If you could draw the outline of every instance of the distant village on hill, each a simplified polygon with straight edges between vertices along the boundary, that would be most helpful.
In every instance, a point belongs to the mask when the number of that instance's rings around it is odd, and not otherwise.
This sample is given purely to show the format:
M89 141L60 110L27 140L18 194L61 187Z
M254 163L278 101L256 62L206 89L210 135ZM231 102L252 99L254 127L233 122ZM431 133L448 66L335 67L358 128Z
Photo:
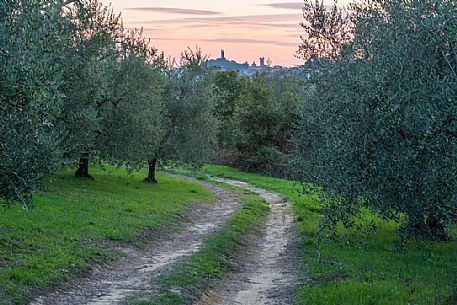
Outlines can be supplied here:
M243 63L239 63L233 60L228 60L225 56L225 52L222 48L220 58L215 59L211 59L208 61L208 65L217 69L221 71L227 71L231 70L234 71L238 71L242 75L248 76L252 76L260 72L276 73L281 72L286 72L293 73L296 69L298 73L298 67L290 68L277 65L273 66L271 61L268 57L266 64L264 56L259 58L259 64L257 65L255 61L250 65L248 62Z

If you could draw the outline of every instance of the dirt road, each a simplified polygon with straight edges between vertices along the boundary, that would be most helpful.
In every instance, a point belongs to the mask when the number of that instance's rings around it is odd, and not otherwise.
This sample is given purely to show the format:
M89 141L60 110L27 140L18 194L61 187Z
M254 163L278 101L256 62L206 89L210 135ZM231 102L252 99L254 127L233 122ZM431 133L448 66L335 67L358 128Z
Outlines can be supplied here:
M216 179L222 182L234 185L252 191L267 201L271 208L271 212L266 223L266 229L264 237L245 259L240 263L239 271L233 273L230 280L221 287L204 295L198 305L268 305L287 305L292 303L299 273L299 264L297 256L294 252L296 244L289 204L283 201L279 194L251 186L243 182L225 179Z
M119 304L123 299L137 292L146 292L151 290L151 280L163 271L173 267L177 260L195 253L201 248L204 238L216 230L240 207L239 195L212 184L197 181L217 194L218 204L201 204L192 213L194 221L187 224L181 232L157 244L149 251L142 251L132 248L119 249L125 253L125 258L99 270L95 270L89 277L73 280L59 290L34 300L30 305L98 305ZM292 220L288 203L283 201L278 194L255 187L243 182L219 178L214 180L240 187L253 192L265 199L271 208L266 224L264 236L241 261L229 279L220 287L203 295L198 305L280 305L291 304L299 272L297 256L293 252L295 244Z
M240 206L239 195L208 183L199 182L217 194L218 204L204 204L197 206L196 210L191 212L193 219L192 223L185 224L185 228L179 233L153 246L149 251L142 251L132 248L123 248L119 250L125 253L125 258L110 265L100 270L95 270L88 278L72 280L64 287L47 295L36 298L30 305L100 305L117 304L126 297L136 292L147 291L151 289L150 280L160 274L162 270L170 267L179 259L192 254L199 250L205 237L213 232L229 218Z

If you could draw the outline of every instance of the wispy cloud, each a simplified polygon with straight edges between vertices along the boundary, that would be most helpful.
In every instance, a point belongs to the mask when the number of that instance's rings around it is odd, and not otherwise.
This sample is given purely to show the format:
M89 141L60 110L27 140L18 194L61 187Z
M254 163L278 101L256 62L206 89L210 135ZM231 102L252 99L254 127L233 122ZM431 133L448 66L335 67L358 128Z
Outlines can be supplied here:
M198 17L184 18L163 20L159 23L175 24L196 23L219 24L247 23L265 22L267 23L288 21L291 22L297 22L301 21L300 14L276 14L274 15L260 15L238 16L214 17ZM147 21L135 21L135 23L148 24L154 23L158 23L160 21L152 20Z
M300 28L299 22L295 22L297 23L258 23L259 26L266 26L276 28L290 28L295 29Z
M132 7L130 8L124 8L124 10L135 11L148 12L152 12L168 14L174 14L195 15L218 15L222 13L216 11L200 10L191 9L177 8L154 7Z
M129 22L125 24L148 26L148 25L159 26L166 24L168 29L185 27L188 28L200 29L219 28L222 26L224 29L233 28L244 28L245 30L270 29L281 29L298 30L300 27L299 23L303 18L298 14L279 14L275 15L260 15L238 16L201 17L193 17L170 19L158 21L156 20L148 20Z
M281 41L271 40L252 39L234 38L217 38L215 39L205 39L205 41L210 42L232 43L243 44L267 44L281 46L297 46L297 43L290 43Z
M226 43L245 44L265 44L290 47L291 46L297 46L299 43L291 42L286 42L275 40L250 39L248 38L216 38L212 39L199 39L199 41L208 42ZM178 38L153 37L150 39L153 41L188 41L188 39Z
M260 6L266 6L279 9L286 9L297 10L301 10L303 7L303 1L299 2L290 2L274 3L264 4Z
M293 30L300 28L299 22L295 23L273 23L251 22L253 23L247 22L232 22L229 24L227 24L227 26L234 27L240 27L248 29L255 28L283 28ZM185 26L188 28L209 28L214 27L214 23L196 23L194 24L189 24Z

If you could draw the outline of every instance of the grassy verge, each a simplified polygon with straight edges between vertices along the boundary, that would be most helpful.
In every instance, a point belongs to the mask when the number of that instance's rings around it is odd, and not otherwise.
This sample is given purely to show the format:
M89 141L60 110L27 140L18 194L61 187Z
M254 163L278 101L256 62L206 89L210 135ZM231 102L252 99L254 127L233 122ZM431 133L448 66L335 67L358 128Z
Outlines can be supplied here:
M256 196L249 195L243 198L243 208L237 212L229 219L228 223L215 233L208 237L203 246L197 253L185 259L169 273L159 277L153 283L158 287L155 291L148 294L142 295L132 300L125 302L130 305L174 305L191 304L199 298L202 292L216 285L228 272L233 260L238 256L241 251L245 251L250 242L260 233L258 229L264 222L268 213L269 209L263 200Z
M252 192L244 189L227 183L216 181L212 179L207 175L202 173L199 169L192 168L178 167L172 167L168 166L161 169L161 170L167 173L172 174L179 176L190 177L201 181L210 183L214 185L220 186L227 190L237 193L242 194L255 194Z
M0 304L26 304L36 290L50 289L63 282L72 276L79 275L90 269L92 264L98 264L117 257L118 253L110 249L110 245L124 243L140 246L167 228L178 228L170 224L177 224L191 203L216 201L215 196L205 188L197 184L159 175L159 184L155 185L143 183L142 179L147 175L144 171L128 176L123 169L108 167L104 170L95 166L90 172L96 179L91 181L73 177L73 171L64 171L57 177L46 182L47 191L36 194L33 209L27 211L18 206L0 206Z
M302 239L302 253L306 268L305 272L312 278L299 290L295 305L372 305L414 304L418 305L437 304L457 304L451 296L456 286L457 263L457 245L455 241L443 243L427 242L409 242L403 252L398 251L395 242L397 238L395 234L396 224L392 222L384 222L371 215L361 215L357 221L362 230L345 230L339 227L337 239L319 241L317 231L320 220L318 198L314 196L301 196L300 186L290 181L242 172L232 168L220 166L205 166L202 171L207 174L240 180L280 193L293 203L297 229ZM370 220L377 221L377 230L368 232Z

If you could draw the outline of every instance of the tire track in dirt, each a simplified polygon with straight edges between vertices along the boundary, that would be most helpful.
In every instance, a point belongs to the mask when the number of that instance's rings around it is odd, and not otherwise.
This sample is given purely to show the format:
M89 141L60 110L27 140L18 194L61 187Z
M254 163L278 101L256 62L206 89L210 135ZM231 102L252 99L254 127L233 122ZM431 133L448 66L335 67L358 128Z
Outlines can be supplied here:
M157 276L180 259L196 252L201 248L204 238L215 231L240 207L239 194L224 189L215 185L188 178L178 177L183 179L190 180L201 184L213 191L217 196L218 200L217 204L199 204L191 213L193 222L185 225L182 231L156 244L147 252L125 247L119 250L125 254L125 258L108 265L101 270L95 269L88 277L71 280L61 288L48 294L36 298L30 305L98 305L117 304L131 294L152 289L151 284L151 279Z
M240 187L255 193L267 201L271 210L266 222L264 237L251 252L241 262L237 271L232 273L229 280L219 288L205 293L197 305L281 305L292 304L295 290L299 277L300 265L298 257L294 252L297 244L293 227L293 221L288 203L283 200L279 194L255 187L243 182L227 179L218 178L214 180Z

